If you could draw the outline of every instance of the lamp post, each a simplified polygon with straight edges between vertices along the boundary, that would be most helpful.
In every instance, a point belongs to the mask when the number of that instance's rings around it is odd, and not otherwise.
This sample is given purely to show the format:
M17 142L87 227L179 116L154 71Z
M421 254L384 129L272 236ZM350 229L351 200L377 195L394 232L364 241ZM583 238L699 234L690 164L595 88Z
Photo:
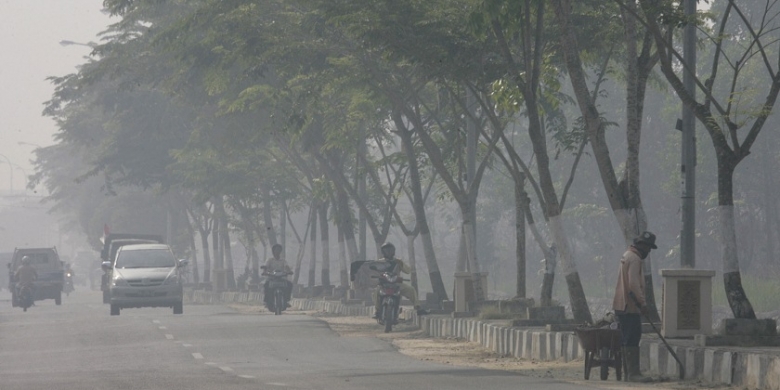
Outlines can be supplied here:
M25 169L20 166L16 164L13 164L15 168L20 170L23 172L23 176L25 183L23 189L24 187L24 193L26 196L27 192L27 188L28 182L29 184L28 176Z
M12 164L10 160L6 155L0 154L0 158L1 157L5 158L9 168L9 194L13 194L13 171L14 169Z
M44 147L38 144L28 142L20 141L19 140L18 145L25 146L32 146L38 148L42 148Z

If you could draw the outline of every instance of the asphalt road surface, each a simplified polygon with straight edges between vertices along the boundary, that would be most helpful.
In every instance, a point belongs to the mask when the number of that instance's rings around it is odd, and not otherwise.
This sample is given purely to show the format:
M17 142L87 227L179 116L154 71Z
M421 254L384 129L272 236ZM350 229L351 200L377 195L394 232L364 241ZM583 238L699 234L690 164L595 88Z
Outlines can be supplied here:
M184 315L175 315L167 308L126 309L118 316L109 316L109 306L101 303L101 295L82 287L57 306L52 300L40 301L26 312L11 307L10 296L5 290L0 295L0 390L100 389L104 390L169 389L207 390L254 389L370 389L374 390L445 389L511 389L556 390L581 389L583 386L516 375L499 371L455 367L420 361L401 354L385 341L370 337L340 337L323 322L311 317L292 312L279 316L268 314L240 314L228 307L216 305L185 305Z

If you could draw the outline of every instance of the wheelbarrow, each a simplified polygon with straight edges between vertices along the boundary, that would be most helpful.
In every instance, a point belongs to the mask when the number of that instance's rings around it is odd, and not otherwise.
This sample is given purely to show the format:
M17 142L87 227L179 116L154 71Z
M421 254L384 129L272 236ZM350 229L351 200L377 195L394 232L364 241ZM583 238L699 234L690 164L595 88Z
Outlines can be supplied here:
M616 373L616 378L619 382L622 378L623 365L622 352L622 335L620 329L600 328L579 327L574 330L585 353L584 364L584 379L589 380L591 369L600 365L600 380L607 380L609 375L609 367L614 368Z

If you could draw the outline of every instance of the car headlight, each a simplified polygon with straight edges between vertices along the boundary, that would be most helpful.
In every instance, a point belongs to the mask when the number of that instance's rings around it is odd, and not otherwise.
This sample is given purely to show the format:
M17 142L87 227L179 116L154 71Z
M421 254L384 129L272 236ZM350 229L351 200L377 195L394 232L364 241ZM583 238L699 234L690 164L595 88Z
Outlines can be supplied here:
M165 279L165 280L163 284L166 285L170 285L177 284L179 283L179 279L178 276L174 275L172 275Z
M126 280L119 276L115 276L112 281L112 286L117 286L122 287L129 286L129 285Z

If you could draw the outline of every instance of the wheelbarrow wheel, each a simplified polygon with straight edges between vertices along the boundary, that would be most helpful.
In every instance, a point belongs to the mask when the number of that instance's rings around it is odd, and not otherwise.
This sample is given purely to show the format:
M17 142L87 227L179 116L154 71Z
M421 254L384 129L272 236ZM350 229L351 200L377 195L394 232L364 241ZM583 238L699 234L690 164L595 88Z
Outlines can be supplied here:
M600 363L600 380L607 380L609 375L610 359L610 350L607 348L602 348L600 351L600 355L599 359Z

